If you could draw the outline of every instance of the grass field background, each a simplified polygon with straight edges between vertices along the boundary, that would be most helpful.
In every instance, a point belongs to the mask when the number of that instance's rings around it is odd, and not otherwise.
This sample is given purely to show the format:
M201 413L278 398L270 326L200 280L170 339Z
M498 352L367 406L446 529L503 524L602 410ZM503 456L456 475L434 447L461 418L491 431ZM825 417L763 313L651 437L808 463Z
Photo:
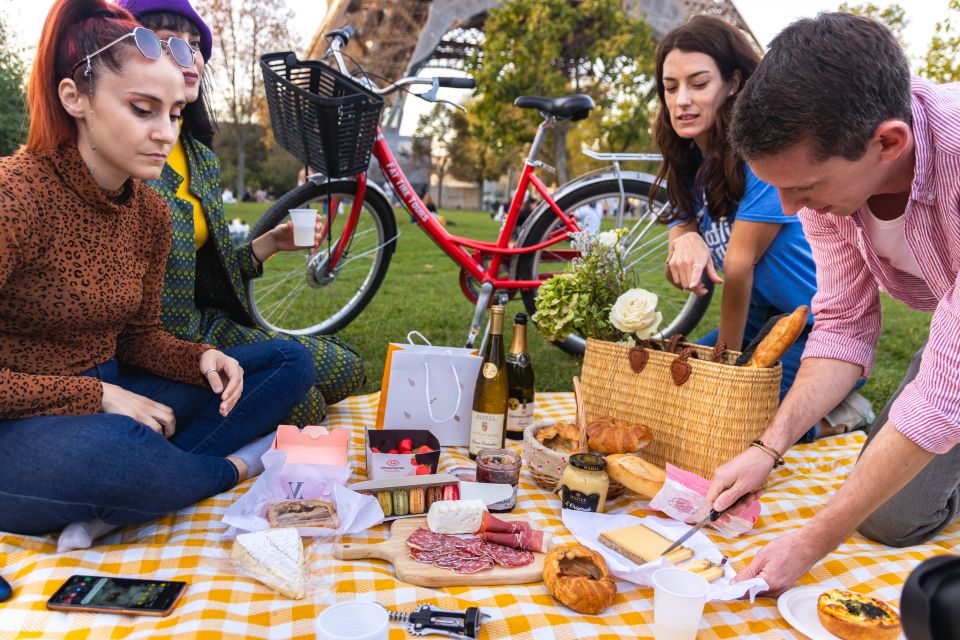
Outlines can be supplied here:
M368 380L362 392L373 392L380 388L387 343L404 342L409 331L418 330L436 344L463 346L474 306L461 293L459 285L459 267L442 252L424 232L410 222L405 210L397 209L397 224L400 236L388 273L375 298L359 317L338 335L356 347L366 362ZM928 334L930 314L914 311L883 294L884 329L879 345L873 378L861 390L878 411L899 384L911 357L922 344ZM532 328L529 332L529 347L534 359L537 389L544 391L566 391L571 389L571 378L579 373L580 360L559 351ZM450 231L458 235L493 241L500 227L486 212L441 210L442 214L455 225ZM243 203L224 207L227 219L240 218L251 224L267 209L265 204ZM690 338L696 338L714 328L719 320L719 289L707 314ZM519 298L509 303L506 310L507 323L506 338L508 346L513 315L525 309ZM664 279L662 287L669 287Z

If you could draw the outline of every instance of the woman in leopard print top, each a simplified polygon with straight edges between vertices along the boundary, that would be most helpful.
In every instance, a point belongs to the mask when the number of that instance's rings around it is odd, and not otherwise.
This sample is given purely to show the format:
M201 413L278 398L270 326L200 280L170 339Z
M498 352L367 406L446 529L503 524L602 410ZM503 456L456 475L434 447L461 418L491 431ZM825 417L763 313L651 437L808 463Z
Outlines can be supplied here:
M158 177L177 134L177 119L185 102L183 77L173 60L174 42L160 43L152 32L132 34L137 25L129 14L101 0L56 0L47 19L28 88L32 127L25 149L0 161L0 530L30 534L48 532L78 521L99 519L111 525L140 523L233 487L248 471L244 458L228 455L253 437L269 432L313 384L313 366L307 351L297 343L274 342L222 351L176 338L162 328L159 315L161 286L170 238L169 212L164 202L139 180Z

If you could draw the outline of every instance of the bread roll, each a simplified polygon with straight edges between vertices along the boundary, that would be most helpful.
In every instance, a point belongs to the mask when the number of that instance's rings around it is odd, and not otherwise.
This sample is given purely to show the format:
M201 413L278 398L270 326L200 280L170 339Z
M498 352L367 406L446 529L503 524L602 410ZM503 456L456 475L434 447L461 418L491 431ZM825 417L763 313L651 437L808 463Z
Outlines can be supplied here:
M604 417L589 425L587 431L589 449L604 454L616 454L633 453L650 444L652 437L650 430L645 426L631 423L610 417Z
M800 306L790 315L780 319L757 346L745 366L761 368L773 366L792 345L800 335L805 327L810 310L808 306Z
M606 456L608 474L611 479L627 488L645 499L652 499L660 490L665 482L666 476L665 470L652 463L646 461L638 456L621 454L615 454Z
M554 598L576 612L591 615L599 614L609 607L616 594L616 586L601 555L587 547L577 544L554 547L545 557L543 576L544 583Z
M820 622L829 632L845 640L895 640L900 636L901 628L899 616L888 604L880 600L848 591L834 589L825 592L818 597L817 611Z

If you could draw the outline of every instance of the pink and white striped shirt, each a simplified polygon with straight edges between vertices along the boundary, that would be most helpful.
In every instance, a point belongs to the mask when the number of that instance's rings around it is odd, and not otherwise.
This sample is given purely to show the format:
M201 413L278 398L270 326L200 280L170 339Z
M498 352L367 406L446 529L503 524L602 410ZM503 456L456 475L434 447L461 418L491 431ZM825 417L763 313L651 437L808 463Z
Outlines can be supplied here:
M816 321L802 357L832 358L861 365L869 377L881 329L880 289L914 309L934 312L919 374L905 388L892 407L888 417L897 430L924 449L937 454L947 452L960 441L960 231L960 83L939 85L917 78L912 81L913 132L915 140L915 167L910 196L905 212L904 229L907 243L922 270L922 279L899 270L877 256L861 221L862 210L849 217L820 215L806 208L798 213L812 249L817 268L818 291L812 301Z

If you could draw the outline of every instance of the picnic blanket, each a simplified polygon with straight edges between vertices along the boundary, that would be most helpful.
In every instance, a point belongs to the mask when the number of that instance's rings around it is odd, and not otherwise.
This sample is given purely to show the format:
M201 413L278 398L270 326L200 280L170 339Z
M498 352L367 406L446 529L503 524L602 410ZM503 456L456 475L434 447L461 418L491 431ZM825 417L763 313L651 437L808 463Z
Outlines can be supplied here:
M316 596L302 601L289 601L256 582L233 574L225 559L230 545L223 538L222 512L249 487L250 482L152 523L111 533L91 549L57 554L53 537L31 537L0 533L0 572L14 587L14 598L0 606L0 638L91 639L148 638L315 638L315 619L324 606ZM494 617L483 629L482 638L549 639L650 637L653 617L652 591L620 580L614 605L600 616L582 616L554 602L542 583L519 586L428 589L397 582L390 565L374 560L348 562L329 560L326 569L335 579L331 596L334 600L372 599L391 609L410 612L421 602L456 611L476 605ZM745 567L763 543L796 529L826 502L852 468L865 436L859 432L794 447L786 457L788 464L775 472L763 500L762 514L754 533L729 541L710 534L738 569ZM955 523L928 544L904 549L887 548L855 535L800 580L801 584L848 588L898 602L900 590L910 571L925 558L960 548L960 523ZM82 573L188 581L189 587L171 616L164 618L47 611L44 604L62 582L74 573ZM802 638L779 613L774 599L758 598L757 602L708 603L698 638ZM331 408L329 426L353 428L351 459L355 469L351 481L365 479L362 462L363 426L373 424L379 394L353 397ZM515 513L526 515L534 526L558 534L565 543L574 540L562 526L558 497L537 488L524 468ZM537 395L538 418L555 420L574 418L572 393L542 393ZM464 448L444 451L440 471L470 463ZM628 495L608 503L608 509L645 515ZM354 542L376 542L388 537L387 525L381 525L363 535L343 540ZM408 637L401 624L393 623L390 639Z

